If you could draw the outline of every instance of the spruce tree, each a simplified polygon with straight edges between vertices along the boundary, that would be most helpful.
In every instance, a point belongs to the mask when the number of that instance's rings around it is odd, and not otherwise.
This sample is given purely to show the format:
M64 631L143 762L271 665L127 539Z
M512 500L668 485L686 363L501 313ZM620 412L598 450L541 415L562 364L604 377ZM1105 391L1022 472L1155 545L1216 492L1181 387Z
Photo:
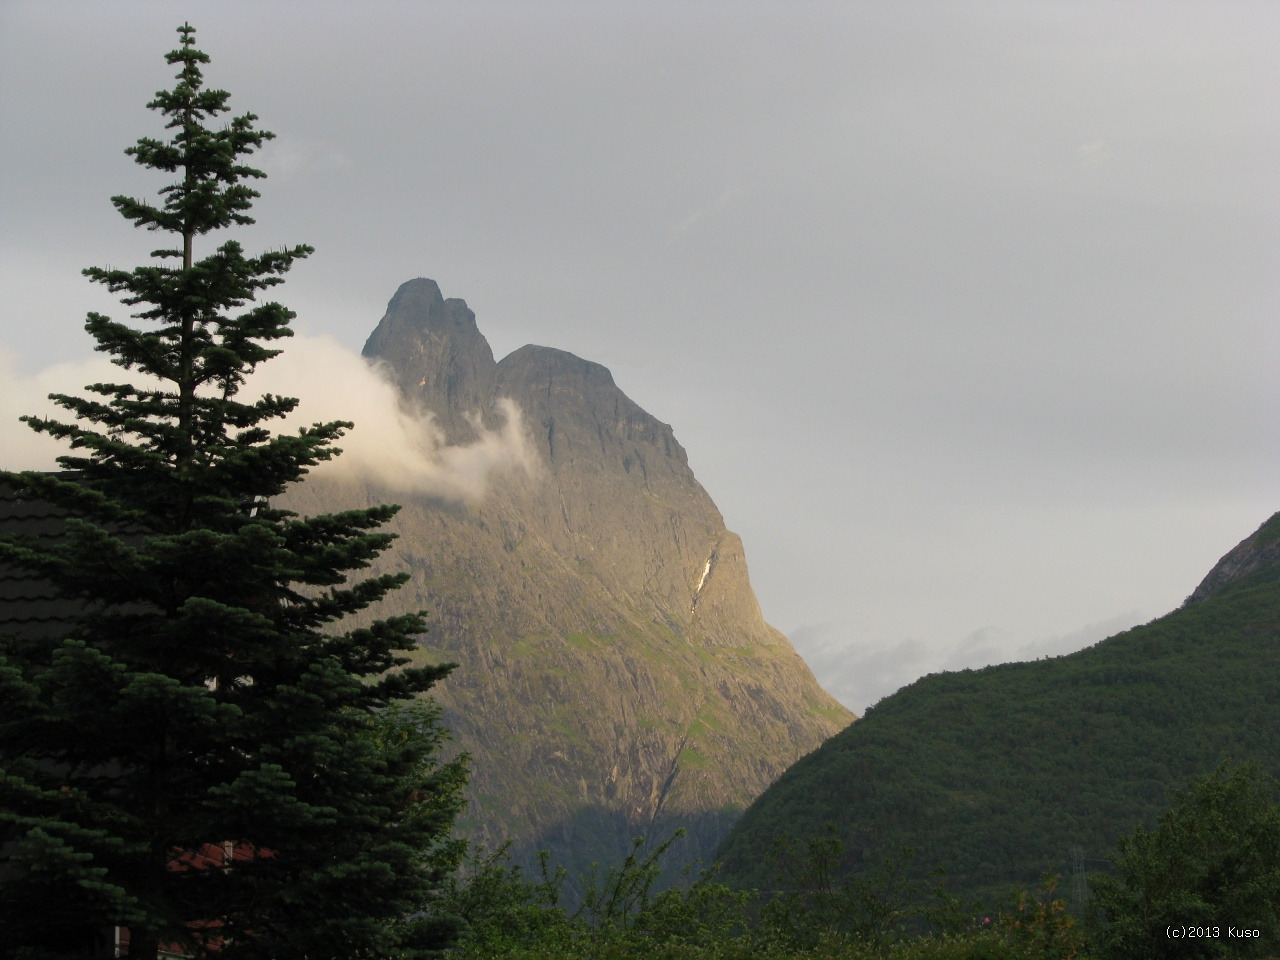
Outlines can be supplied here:
M234 240L205 248L204 237L248 223L259 172L243 162L273 134L256 129L252 113L228 119L228 93L205 88L193 27L184 24L167 62L178 67L177 83L147 105L165 117L166 139L143 138L127 151L140 165L172 176L155 203L119 196L111 200L125 218L166 238L144 267L84 271L135 309L136 327L90 313L85 327L110 358L140 381L92 384L87 397L53 396L73 416L64 422L25 418L33 429L70 441L60 473L2 473L11 494L47 501L68 514L60 541L0 541L0 561L50 582L71 612L56 632L0 637L0 931L7 956L79 956L92 932L128 927L132 958L152 958L168 944L194 956L334 958L427 956L451 940L450 923L431 913L431 902L459 853L448 833L461 804L462 763L440 761L440 717L416 700L453 666L411 666L406 655L426 625L418 614L344 630L337 621L380 600L407 575L352 577L390 544L391 536L377 531L398 509L390 505L303 519L271 501L338 450L332 445L351 424L334 422L274 435L267 424L294 409L296 400L270 395L245 400L239 394L248 373L280 352L270 345L290 335L291 311L262 297L310 248L302 245L249 257Z

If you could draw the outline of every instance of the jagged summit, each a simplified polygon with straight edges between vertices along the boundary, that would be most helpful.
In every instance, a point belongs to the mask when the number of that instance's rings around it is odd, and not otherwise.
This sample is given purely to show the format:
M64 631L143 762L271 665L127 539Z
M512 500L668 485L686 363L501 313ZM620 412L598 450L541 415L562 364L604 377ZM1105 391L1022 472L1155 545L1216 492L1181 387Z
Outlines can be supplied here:
M435 413L450 440L459 443L475 439L476 433L464 414L485 408L490 398L497 367L490 346L477 327L475 315L461 298L445 299L434 279L418 278L402 284L388 304L387 311L368 338L362 352L365 357L385 360L404 394L419 400Z
M619 389L607 367L562 350L528 343L496 363L488 343L476 325L475 316L462 299L445 299L434 279L419 278L402 284L363 349L363 355L386 363L404 394L432 412L452 443L467 443L477 436L469 416L479 413L487 426L496 425L495 406L501 396L518 402L534 437L542 445L553 469L571 462L584 466L583 458L596 469L620 464L626 473L635 467L646 474L656 457L672 459L682 482L697 484L687 466L687 456L670 427L642 409Z
M438 693L458 746L472 755L471 834L490 845L511 838L527 863L544 847L574 873L626 853L630 837L689 829L684 856L707 856L741 810L786 768L854 718L817 683L785 637L764 621L751 588L743 546L692 472L672 429L627 397L604 366L551 347L526 345L496 363L463 300L444 299L434 281L418 279L401 286L363 351L387 364L408 401L430 410L454 443L471 443L477 412L486 428L499 423L501 398L514 400L537 469L492 476L484 499L461 506L368 487L336 490L322 482L304 484L288 505L305 513L371 499L403 504L389 529L400 538L375 572L409 569L411 582L381 605L378 615L427 609L430 632L423 640L423 656L461 664Z
M498 392L515 397L519 396L540 407L545 408L568 400L592 407L624 407L632 414L638 413L646 419L657 422L629 399L617 386L610 371L602 365L556 348L528 344L514 351L498 363Z
M644 471L656 455L675 461L667 467L678 472L684 482L696 483L688 469L686 452L676 440L671 426L650 415L618 388L608 368L554 348L526 344L499 362L495 389L498 394L511 397L521 404L529 421L545 430L548 456L554 466L573 456L609 459L629 471L634 465Z
M498 364L500 368L512 371L523 370L540 372L550 379L558 375L578 378L584 383L617 389L611 371L605 366L560 349L532 344L526 344L511 353Z

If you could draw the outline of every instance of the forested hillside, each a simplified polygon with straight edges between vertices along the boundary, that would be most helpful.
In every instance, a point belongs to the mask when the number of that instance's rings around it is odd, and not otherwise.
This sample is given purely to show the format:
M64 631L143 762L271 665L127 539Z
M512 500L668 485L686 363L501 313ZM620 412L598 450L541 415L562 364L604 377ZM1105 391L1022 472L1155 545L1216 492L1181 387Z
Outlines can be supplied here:
M1069 876L1074 863L1095 870L1119 837L1167 807L1169 792L1214 768L1223 758L1255 759L1272 774L1280 771L1280 572L1274 547L1280 536L1280 520L1274 518L1223 559L1193 599L1175 612L1066 657L927 676L869 709L864 718L800 761L751 806L720 849L726 877L735 884L769 887L771 847L779 836L814 837L833 824L847 851L847 868L856 873L909 846L915 849L915 870L944 865L950 878L971 891L1031 880L1049 868Z

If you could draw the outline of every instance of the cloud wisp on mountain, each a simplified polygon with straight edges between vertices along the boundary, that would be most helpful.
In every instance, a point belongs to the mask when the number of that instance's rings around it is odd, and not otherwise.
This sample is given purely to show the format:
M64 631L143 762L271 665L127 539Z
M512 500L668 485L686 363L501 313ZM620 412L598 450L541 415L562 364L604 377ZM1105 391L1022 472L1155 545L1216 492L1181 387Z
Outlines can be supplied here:
M470 443L451 446L429 412L406 406L394 384L375 366L329 336L294 336L280 356L260 368L246 383L241 396L248 397L269 393L300 398L298 409L275 425L276 432L293 431L316 422L346 420L356 424L339 442L342 455L315 468L315 473L370 481L394 493L412 493L458 502L482 500L494 473L513 471L537 474L539 460L526 439L522 413L517 403L504 397L496 403L504 421L497 429L484 426L477 413L472 421L479 438ZM0 373L5 387L0 392L0 447L6 469L57 469L56 457L69 452L66 444L33 431L18 419L25 414L63 420L70 415L48 399L50 393L82 394L84 385L99 382L137 382L137 373L126 373L101 356L63 363L29 374L22 373L10 357L0 352Z

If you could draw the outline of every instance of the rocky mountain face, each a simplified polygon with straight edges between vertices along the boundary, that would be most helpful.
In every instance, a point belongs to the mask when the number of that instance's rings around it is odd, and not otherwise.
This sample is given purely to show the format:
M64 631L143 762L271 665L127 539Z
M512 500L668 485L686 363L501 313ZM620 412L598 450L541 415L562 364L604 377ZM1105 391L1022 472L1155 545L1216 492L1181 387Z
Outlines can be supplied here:
M419 278L402 285L365 346L365 356L386 364L408 403L430 410L451 444L471 444L518 413L524 433L527 467L490 476L484 494L462 504L340 479L312 479L291 493L287 505L305 514L383 501L403 504L391 528L400 538L375 569L408 569L412 582L374 611L378 616L426 609L430 626L420 655L460 665L436 693L458 746L473 758L467 830L489 847L510 838L517 860L527 862L542 848L574 872L597 860L613 862L635 836L662 837L681 825L689 832L679 855L708 857L740 811L792 764L854 718L820 687L785 637L765 622L751 588L742 544L694 477L671 427L655 419L622 393L605 367L556 349L527 345L497 362L464 301L443 298L435 282Z
M1229 585L1266 567L1280 565L1280 513L1276 513L1257 530L1225 555L1213 568L1185 601L1186 605L1202 602L1217 594Z

